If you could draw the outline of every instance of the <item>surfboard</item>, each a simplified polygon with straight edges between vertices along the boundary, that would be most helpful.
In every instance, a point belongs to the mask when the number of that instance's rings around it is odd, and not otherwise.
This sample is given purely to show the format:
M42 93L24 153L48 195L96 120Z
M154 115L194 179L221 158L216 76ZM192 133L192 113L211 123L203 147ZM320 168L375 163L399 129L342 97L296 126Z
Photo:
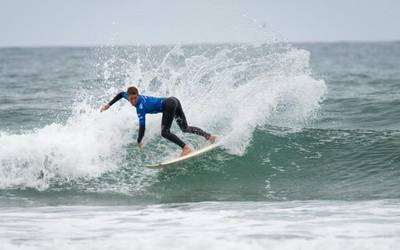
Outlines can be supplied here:
M191 153L185 156L169 160L154 164L146 165L145 167L154 169L158 169L175 164L176 163L184 161L203 154L208 152L221 146L220 141L220 137L218 137L216 142L215 142L212 144L210 144L197 150L195 150Z

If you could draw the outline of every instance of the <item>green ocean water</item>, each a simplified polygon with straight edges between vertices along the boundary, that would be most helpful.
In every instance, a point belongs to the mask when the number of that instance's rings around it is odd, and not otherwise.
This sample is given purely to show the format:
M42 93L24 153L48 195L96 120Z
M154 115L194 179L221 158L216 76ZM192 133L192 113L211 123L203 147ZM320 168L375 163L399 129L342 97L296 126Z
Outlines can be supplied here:
M400 107L400 42L375 43L241 44L135 47L76 48L0 48L0 212L2 216L0 228L2 243L9 248L87 248L95 239L102 243L91 247L107 249L124 249L132 238L136 240L131 249L154 248L186 248L191 245L210 248L291 249L295 248L364 249L379 245L383 249L392 249L399 241L399 181ZM147 95L178 96L190 123L224 136L221 149L162 171L155 171L142 167L147 163L159 161L176 155L179 149L160 136L160 115L148 116L144 153L136 148L137 119L135 109L127 102L120 102L104 113L99 113L99 106L133 83ZM196 147L204 142L200 137L183 134L175 124L172 130ZM211 226L210 233L201 241L201 228ZM67 235L61 234L59 223L60 218L65 221ZM158 232L155 242L149 232ZM172 228L174 241L168 241ZM88 217L92 226L84 223ZM240 224L240 230L230 230ZM27 234L31 229L39 234Z

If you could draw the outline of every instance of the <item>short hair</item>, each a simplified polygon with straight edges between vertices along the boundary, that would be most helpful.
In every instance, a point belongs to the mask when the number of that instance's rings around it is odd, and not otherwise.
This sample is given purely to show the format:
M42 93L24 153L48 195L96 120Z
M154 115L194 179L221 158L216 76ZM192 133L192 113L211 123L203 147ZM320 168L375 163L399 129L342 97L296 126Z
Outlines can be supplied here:
M130 88L129 86L127 90L128 96L133 95L138 95L139 93L138 89L136 87L132 86Z

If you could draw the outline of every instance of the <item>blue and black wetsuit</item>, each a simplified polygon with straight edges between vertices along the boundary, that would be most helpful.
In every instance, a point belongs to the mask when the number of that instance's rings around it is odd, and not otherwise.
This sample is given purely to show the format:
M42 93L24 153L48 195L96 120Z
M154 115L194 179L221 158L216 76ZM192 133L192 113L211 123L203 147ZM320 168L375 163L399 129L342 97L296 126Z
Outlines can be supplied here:
M146 114L163 113L162 118L162 126L161 135L165 138L173 142L183 148L185 144L181 139L174 134L170 132L171 125L173 120L175 119L178 125L183 132L196 134L204 137L209 140L210 134L197 127L188 126L187 121L180 102L177 98L173 97L164 98L160 97L156 97L141 95L140 94L138 100L135 106L139 120L139 131L137 141L139 144L142 140L145 132L145 118ZM110 106L122 98L128 100L128 96L127 92L121 92L115 96L109 103Z

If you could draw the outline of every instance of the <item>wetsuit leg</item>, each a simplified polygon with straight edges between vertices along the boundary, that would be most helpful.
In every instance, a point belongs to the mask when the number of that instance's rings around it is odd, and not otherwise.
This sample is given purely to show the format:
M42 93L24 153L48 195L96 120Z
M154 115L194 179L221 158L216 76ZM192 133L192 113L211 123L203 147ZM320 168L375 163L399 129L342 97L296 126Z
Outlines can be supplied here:
M207 139L209 139L210 135L210 134L197 127L192 126L188 126L188 124L184 113L180 102L177 98L173 97L171 98L173 98L177 101L178 105L175 113L175 117L176 121L180 128L184 133L190 133L202 136L206 138Z
M161 126L162 126L161 136L173 142L178 145L182 148L185 146L185 143L174 134L170 132L170 129L177 110L179 102L178 102L176 98L170 98L165 98L164 101L164 105L162 118L162 122Z

